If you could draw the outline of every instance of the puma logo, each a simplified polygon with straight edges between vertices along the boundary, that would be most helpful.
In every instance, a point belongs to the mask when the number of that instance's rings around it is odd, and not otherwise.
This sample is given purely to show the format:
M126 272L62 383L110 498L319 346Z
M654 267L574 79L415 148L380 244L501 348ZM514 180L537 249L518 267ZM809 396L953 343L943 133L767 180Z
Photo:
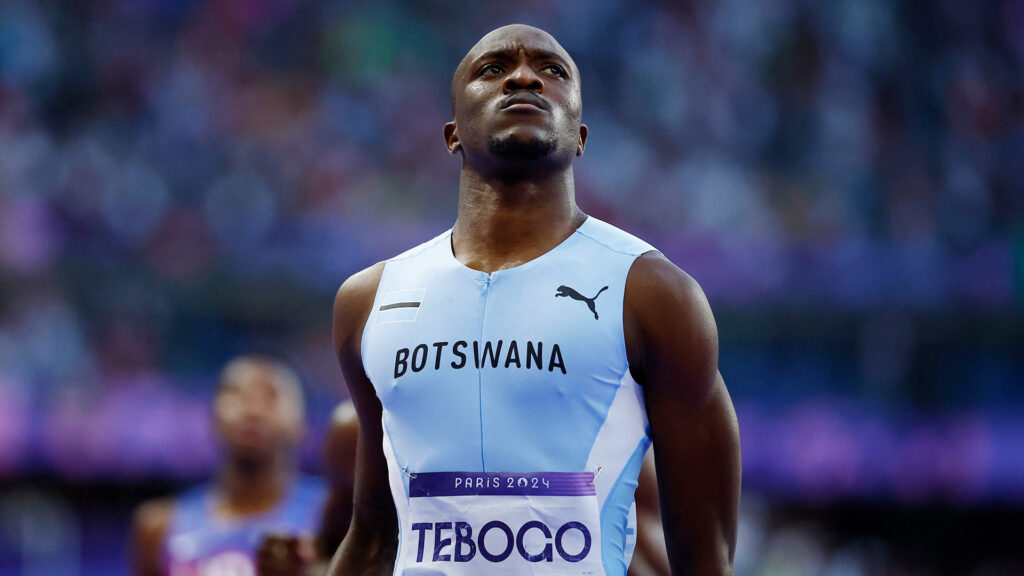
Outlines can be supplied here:
M596 319L600 318L596 310L595 301L602 292L608 289L608 286L605 286L599 290L595 296L591 298L586 298L573 288L563 285L562 285L557 288L556 297L569 297L573 299L585 302Z

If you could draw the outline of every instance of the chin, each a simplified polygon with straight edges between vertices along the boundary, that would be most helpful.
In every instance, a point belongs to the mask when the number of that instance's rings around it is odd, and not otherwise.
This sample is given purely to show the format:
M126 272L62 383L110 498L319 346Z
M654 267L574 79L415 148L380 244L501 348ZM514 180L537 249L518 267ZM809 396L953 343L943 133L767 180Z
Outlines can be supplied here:
M266 441L250 439L244 439L229 444L228 450L236 460L248 462L261 462L273 457L275 449L273 443Z
M508 160L529 161L542 160L554 154L557 149L557 142L553 136L549 135L545 137L537 136L522 136L514 134L491 137L488 143L488 149L494 155Z

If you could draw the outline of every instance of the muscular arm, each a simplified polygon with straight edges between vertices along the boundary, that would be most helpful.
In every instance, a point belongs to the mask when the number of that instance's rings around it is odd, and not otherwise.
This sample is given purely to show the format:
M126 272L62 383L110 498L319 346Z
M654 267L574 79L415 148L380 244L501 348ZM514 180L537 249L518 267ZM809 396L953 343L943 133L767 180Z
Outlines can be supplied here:
M356 455L357 462L351 525L328 570L328 576L377 576L390 573L393 569L397 547L397 518L389 488L387 464L382 449L383 436L381 419L382 409L371 383L363 370L360 352L361 337L383 269L383 264L378 264L348 279L339 290L334 306L334 341L337 355L356 410L359 427Z
M737 528L741 470L738 428L732 403L717 366L718 351L717 330L709 305L696 282L657 252L638 257L627 279L625 328L631 372L644 389L646 405L652 433L665 537L673 574L708 576L731 575Z
M171 500L157 500L142 504L136 511L133 520L130 545L131 553L131 560L135 576L164 576L161 558L161 550L163 541L170 522L172 504Z

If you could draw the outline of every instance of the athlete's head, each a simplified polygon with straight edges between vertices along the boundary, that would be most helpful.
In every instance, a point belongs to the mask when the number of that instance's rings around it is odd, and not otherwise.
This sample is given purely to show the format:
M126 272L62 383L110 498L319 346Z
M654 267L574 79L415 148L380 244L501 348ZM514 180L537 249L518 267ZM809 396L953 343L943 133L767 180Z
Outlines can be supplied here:
M466 55L456 69L451 86L452 121L445 125L445 139L450 152L461 151L466 162L481 168L495 162L563 168L571 165L573 157L583 154L588 129L581 122L580 71L565 49L548 33L530 26L515 24L496 29L481 38Z
M263 463L282 451L293 451L301 439L304 426L304 403L298 375L284 362L268 356L248 355L233 359L222 371L214 403L213 415L217 432L229 457L240 462Z

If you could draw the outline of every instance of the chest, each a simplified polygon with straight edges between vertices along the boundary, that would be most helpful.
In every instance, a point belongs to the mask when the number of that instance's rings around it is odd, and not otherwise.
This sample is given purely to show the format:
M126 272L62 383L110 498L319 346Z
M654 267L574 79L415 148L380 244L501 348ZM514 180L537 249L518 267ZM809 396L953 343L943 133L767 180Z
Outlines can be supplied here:
M383 280L364 334L364 364L382 399L393 389L414 383L437 385L465 375L485 381L513 380L520 383L540 380L555 388L600 374L606 369L619 370L622 350L622 284L609 279L587 278L577 270L556 271L548 268L521 274L473 274L463 270L423 270L416 274L397 274Z
M457 266L401 267L385 272L363 336L363 364L382 404L391 439L409 455L409 466L446 467L450 470L494 469L509 470L575 470L580 465L627 368L622 328L623 274L616 275L587 260L573 260L486 275ZM528 454L519 447L526 444L534 447Z

